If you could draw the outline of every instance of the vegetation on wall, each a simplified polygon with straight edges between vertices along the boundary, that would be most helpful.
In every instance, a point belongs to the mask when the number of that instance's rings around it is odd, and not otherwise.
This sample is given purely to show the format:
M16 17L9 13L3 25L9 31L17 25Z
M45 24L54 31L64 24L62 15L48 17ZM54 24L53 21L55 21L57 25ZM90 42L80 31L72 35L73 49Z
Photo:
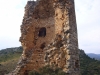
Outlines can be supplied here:
M31 71L30 70L29 75L66 75L66 73L62 71L62 69L56 67L54 70L51 66L48 65L44 67L39 69L39 72L35 71Z

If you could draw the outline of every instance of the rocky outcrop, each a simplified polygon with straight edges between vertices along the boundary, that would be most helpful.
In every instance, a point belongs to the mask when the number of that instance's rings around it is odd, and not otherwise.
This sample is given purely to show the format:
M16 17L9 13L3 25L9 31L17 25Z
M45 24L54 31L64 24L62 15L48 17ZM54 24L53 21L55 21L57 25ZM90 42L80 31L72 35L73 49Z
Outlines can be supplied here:
M32 70L37 70L42 67L49 64L49 65L53 65L61 68L69 75L80 75L79 68L79 52L78 47L77 30L76 21L75 17L74 0L39 0L37 1L28 1L26 6L25 8L25 12L23 20L21 27L21 34L20 41L22 45L24 50L17 67L15 71L11 74L16 75L28 75L28 72Z

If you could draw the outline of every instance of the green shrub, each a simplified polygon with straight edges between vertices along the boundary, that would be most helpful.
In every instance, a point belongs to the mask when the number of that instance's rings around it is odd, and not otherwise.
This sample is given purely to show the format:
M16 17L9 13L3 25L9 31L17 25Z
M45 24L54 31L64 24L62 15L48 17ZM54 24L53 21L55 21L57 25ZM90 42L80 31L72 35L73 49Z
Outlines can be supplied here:
M38 72L33 70L34 71L30 71L29 74L30 75L40 75Z
M44 67L39 69L39 72L35 71L31 71L30 70L29 75L66 75L66 73L61 70L63 69L58 68L54 68L50 66L46 66Z

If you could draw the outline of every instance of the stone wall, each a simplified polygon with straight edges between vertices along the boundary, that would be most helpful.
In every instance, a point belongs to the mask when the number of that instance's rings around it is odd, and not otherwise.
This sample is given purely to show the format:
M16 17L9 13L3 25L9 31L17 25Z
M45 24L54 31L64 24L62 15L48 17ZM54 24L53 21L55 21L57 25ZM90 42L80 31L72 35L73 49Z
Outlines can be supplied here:
M22 45L24 50L17 67L12 74L15 75L15 74L20 75L28 75L28 72L32 70L37 70L42 67L49 64L49 65L53 65L61 68L69 75L80 75L79 68L79 54L78 47L77 30L76 21L75 17L74 0L40 0L36 1L28 1L26 6L25 8L25 12L23 20L21 27L21 34L20 41Z

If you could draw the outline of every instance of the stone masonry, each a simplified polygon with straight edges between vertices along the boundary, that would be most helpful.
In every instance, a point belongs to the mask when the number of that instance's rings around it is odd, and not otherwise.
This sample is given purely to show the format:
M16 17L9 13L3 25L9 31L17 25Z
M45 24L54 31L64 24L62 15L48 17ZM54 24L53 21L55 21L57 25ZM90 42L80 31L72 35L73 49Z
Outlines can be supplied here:
M65 73L66 71L66 75L80 75L79 54L78 45L77 30L75 14L74 1L75 0L39 0L35 1L28 1L26 6L25 9L25 13L23 19L23 21L21 27L21 34L20 41L24 50L19 62L18 61L18 65L16 68L11 74L12 75L28 75L28 72L32 70L37 70L42 67L49 64L49 65L53 65L62 68Z

